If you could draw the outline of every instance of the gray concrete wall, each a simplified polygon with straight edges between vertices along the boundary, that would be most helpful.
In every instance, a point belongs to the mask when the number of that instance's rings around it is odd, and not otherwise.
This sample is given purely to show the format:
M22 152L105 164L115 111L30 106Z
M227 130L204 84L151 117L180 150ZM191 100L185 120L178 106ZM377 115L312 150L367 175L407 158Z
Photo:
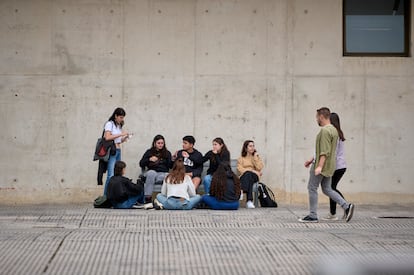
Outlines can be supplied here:
M137 162L156 134L163 134L171 151L181 148L181 137L191 133L197 138L196 147L203 153L210 149L213 137L221 136L226 142L234 159L239 156L242 143L245 139L253 139L266 164L263 180L277 193L279 201L287 203L306 203L308 170L303 167L303 161L313 155L314 138L318 131L314 116L317 108L327 106L340 114L345 135L348 170L340 184L340 189L350 199L358 203L401 203L414 201L413 174L414 149L410 142L414 139L414 66L413 58L366 58L342 57L342 0L320 0L201 1L181 0L135 1L86 0L58 1L3 1L0 6L0 112L2 120L0 170L0 201L7 204L90 201L103 190L96 183L97 163L92 161L94 147L103 125L116 107L124 107L127 113L125 128L136 134L123 148L123 158L128 164L128 176L135 179L138 174Z

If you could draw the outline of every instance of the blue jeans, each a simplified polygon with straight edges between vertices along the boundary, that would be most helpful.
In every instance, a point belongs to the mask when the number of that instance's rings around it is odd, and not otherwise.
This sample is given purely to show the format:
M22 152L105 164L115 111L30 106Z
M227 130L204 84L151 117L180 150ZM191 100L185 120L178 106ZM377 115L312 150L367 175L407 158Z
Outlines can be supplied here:
M204 177L203 182L205 194L209 194L210 190L211 183L212 179L212 175L208 174Z
M114 175L114 168L116 161L122 160L121 159L121 149L116 149L116 153L115 155L111 155L108 161L107 172L107 177L104 189L104 195L107 195L107 190L110 178Z
M157 200L163 205L164 209L173 210L190 210L196 206L201 200L201 196L200 195L196 195L196 196L190 198L190 200L174 198L175 197L170 197L168 198L164 195L160 193L157 196Z
M142 199L143 195L144 194L141 194L139 195L127 197L129 198L125 201L121 203L118 203L112 206L115 208L118 209L129 209L140 199Z
M215 197L213 196L208 195L204 195L202 198L203 202L208 205L208 206L214 210L237 210L239 207L239 201L230 202L220 201Z

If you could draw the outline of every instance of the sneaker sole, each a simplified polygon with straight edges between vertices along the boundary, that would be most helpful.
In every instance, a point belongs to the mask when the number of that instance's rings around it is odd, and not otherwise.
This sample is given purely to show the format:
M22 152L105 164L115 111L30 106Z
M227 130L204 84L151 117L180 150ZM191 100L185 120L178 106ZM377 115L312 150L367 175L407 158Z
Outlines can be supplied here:
M308 220L298 219L299 222L304 223L317 223L320 221L318 220L311 220L313 221Z
M354 205L352 204L350 204L350 208L348 214L346 218L346 222L349 222L352 218L354 210Z
M331 219L327 218L321 218L321 220L328 221L338 221L339 220L337 216L336 218Z

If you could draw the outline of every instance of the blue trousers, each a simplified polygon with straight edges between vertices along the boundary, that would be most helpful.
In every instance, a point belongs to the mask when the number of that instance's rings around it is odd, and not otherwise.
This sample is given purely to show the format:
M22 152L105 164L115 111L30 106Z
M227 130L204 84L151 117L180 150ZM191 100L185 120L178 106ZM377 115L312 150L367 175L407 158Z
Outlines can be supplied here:
M190 198L190 200L174 198L175 197L170 197L168 198L164 195L160 193L157 196L158 201L163 205L164 209L173 210L190 210L196 206L201 200L201 196L200 195L196 195L196 196Z
M114 168L116 161L122 160L121 159L121 149L116 149L116 154L112 156L112 154L110 157L108 161L107 168L107 177L104 189L104 195L107 195L107 190L110 178L114 175Z
M208 195L204 195L202 198L203 202L213 209L214 210L237 210L239 207L239 200L231 202L219 201L216 197Z
M144 197L143 194L141 194L139 195L127 197L129 198L125 201L121 203L118 203L112 206L115 208L118 209L130 209L136 202Z

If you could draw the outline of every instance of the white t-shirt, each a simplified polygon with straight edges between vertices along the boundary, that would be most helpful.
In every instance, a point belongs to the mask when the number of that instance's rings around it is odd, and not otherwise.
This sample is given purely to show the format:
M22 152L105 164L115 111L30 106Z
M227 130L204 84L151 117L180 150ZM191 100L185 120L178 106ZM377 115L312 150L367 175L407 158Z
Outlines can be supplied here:
M173 196L176 197L184 198L188 200L190 199L188 198L195 196L196 194L195 188L190 176L186 175L185 174L184 180L182 183L174 184L168 183L165 178L161 189L161 193L166 196L169 197Z
M117 135L122 133L122 130L120 126L115 124L113 121L107 121L104 127L105 131L110 131L111 133L111 135ZM115 143L120 144L122 141L122 137L119 137L114 140Z

